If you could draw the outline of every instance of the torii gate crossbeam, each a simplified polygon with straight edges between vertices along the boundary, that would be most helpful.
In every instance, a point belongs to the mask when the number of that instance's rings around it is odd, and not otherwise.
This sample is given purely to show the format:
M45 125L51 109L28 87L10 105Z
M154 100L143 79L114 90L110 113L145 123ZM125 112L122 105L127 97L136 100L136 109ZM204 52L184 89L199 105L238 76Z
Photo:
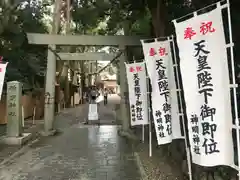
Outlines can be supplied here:
M31 33L27 33L28 42L31 44L46 45L50 44L59 45L81 45L85 46L89 45L96 46L117 46L121 45L130 46L140 46L141 44L140 39L144 39L144 37L122 36L124 35L112 36L100 36L80 35L55 35L45 34Z
M83 60L90 61L94 60L103 61L110 61L117 55L112 53L110 54L102 52L85 52L83 53L58 53L59 56L61 60L68 60L79 61Z
M94 46L118 46L121 51L124 52L119 59L120 59L120 80L121 102L120 106L121 110L122 128L123 132L128 132L130 123L129 113L125 99L126 99L127 88L126 84L125 67L124 61L125 63L127 59L125 52L127 46L140 46L141 44L140 39L147 39L144 37L118 36L99 36L77 35L51 35L47 34L27 33L27 36L29 44L44 45L48 45L50 48L48 51L47 69L46 76L46 83L45 94L48 94L50 96L46 96L45 102L44 115L44 121L45 135L51 135L53 131L54 112L55 86L56 58L54 53L50 49L55 49L56 45L68 45L73 46L71 45Z

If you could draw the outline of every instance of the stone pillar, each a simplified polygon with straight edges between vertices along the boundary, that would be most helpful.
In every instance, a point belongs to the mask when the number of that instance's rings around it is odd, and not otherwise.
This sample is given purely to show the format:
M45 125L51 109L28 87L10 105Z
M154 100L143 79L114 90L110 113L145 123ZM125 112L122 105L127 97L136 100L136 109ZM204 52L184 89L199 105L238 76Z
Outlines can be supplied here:
M55 101L55 77L56 65L56 61L55 56L52 51L48 50L47 68L46 75L45 97L44 116L44 131L42 135L46 136L54 134L53 125L53 123L55 115ZM56 48L56 46L55 45L51 45L50 47L55 50Z
M51 51L56 51L56 45L50 44L49 47L53 50L48 49L47 65L46 76L45 93L45 97L44 116L44 132L42 132L42 135L46 136L54 134L55 130L53 130L53 123L55 116L55 86L56 78L55 80L56 68L56 57L54 53ZM61 1L59 1L55 0L54 6L54 10L52 26L51 34L58 34L59 27L60 23L61 11L62 5Z
M126 46L122 46L121 45L120 50L124 52L123 53L120 58L120 88L121 100L120 105L121 117L120 117L122 121L122 130L126 132L129 131L130 127L130 116L128 106L127 107L128 101L128 90L127 83L125 65L126 60L127 62L126 50Z
M7 137L18 137L22 135L22 112L21 103L22 89L22 85L21 83L16 81L12 81L7 83L7 125Z

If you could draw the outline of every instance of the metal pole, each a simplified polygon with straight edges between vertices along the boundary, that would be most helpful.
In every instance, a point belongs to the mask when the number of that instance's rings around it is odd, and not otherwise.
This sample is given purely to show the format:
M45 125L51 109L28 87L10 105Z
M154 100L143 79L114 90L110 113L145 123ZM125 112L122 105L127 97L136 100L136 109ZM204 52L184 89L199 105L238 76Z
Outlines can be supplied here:
M142 140L143 144L145 140L145 127L143 123L142 125Z
M186 133L187 133L186 127L185 125L183 109L182 99L180 86L180 82L178 70L178 66L176 57L176 53L174 37L172 36L173 53L174 58L173 63L175 64L172 66L176 68L176 72L177 88L177 92L179 93L177 93L179 97L179 101L180 109L179 117L182 117L181 119L182 119L183 128L184 132L184 138L186 151L188 167L189 180L192 180L192 174L191 159L190 150L190 146L188 146Z
M148 109L148 113L149 129L149 157L152 157L152 127L151 114L151 110L150 105L151 107L150 101L151 91L150 93L149 80L150 80L148 75L146 75L147 91L147 95ZM145 61L145 65L146 71L147 73L146 61L144 60Z
M53 124L55 113L54 114L55 107L54 109L55 103L54 105L55 93L55 82L56 62L56 58L53 52L48 48L47 66L46 75L46 79L45 98L44 117L44 130L45 135L48 135L53 129ZM52 30L51 34L57 34L60 20L60 13L61 1L57 0L55 0L55 5L53 19L53 23ZM49 46L52 50L56 50L56 46L54 45L49 45Z
M150 106L151 106L150 102L150 98L151 94L149 84L149 76L146 77L147 85L147 90L148 106L148 112L149 128L149 157L152 157L152 127L151 114L151 110Z
M234 103L235 122L236 126L237 144L238 158L238 179L240 180L240 171L239 167L240 161L240 147L239 126L238 111L237 96L236 87L237 89L236 82L235 71L234 62L233 45L232 30L231 19L230 4L229 0L227 0L227 8L229 32L230 48L231 65L232 71L232 76L233 82L234 88L233 86ZM221 6L220 2L219 4L218 2L218 7Z

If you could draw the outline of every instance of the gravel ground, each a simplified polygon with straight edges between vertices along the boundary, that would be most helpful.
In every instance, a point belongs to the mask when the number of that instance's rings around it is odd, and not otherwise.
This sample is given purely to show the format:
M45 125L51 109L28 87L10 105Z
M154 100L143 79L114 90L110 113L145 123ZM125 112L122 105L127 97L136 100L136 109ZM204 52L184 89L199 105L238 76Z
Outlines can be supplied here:
M147 132L145 138L145 143L139 142L134 142L133 145L135 153L137 153L138 156L143 170L146 177L146 180L184 180L188 178L184 177L181 169L182 165L179 163L174 162L168 155L166 145L164 148L163 146L159 147L157 145L156 140L153 139L152 152L152 157L149 157L149 148L148 137ZM135 130L135 134L139 137L141 137L141 130L139 129ZM162 152L165 151L165 153Z

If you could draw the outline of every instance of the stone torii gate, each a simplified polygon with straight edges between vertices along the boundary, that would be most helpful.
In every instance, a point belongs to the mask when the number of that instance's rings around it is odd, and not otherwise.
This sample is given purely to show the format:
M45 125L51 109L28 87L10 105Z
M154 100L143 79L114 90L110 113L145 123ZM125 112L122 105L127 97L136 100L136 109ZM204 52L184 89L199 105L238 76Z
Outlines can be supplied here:
M97 52L85 52L81 53L57 53L57 56L60 57L56 59L58 60L67 61L90 61L89 63L95 63L91 61L110 61L111 61L117 57L117 53L113 53ZM92 77L93 75L97 75L98 73L97 71L95 72L94 73L89 71L88 74L88 76Z
M126 46L141 46L140 37L126 36L121 35L115 36L100 36L78 35L61 35L45 34L31 33L27 33L27 36L29 44L44 45L49 45L47 64L46 81L45 95L46 93L51 100L45 101L44 116L44 135L50 135L54 134L53 124L54 118L54 113L55 85L56 59L55 54L51 51L56 49L56 45L66 45L70 46L74 45L89 46L115 46L119 48L123 53L120 57L120 84L121 100L120 107L121 111L122 129L123 132L129 132L130 119L128 110L126 105L127 105L125 100L127 91L126 81L125 64L123 64L127 61L126 50ZM64 59L71 60L79 60L85 58L84 60L89 60L90 56L96 60L101 60L100 56L96 58L97 54L81 54L83 55L76 54L70 57L69 53L59 53ZM108 57L102 57L107 58Z

